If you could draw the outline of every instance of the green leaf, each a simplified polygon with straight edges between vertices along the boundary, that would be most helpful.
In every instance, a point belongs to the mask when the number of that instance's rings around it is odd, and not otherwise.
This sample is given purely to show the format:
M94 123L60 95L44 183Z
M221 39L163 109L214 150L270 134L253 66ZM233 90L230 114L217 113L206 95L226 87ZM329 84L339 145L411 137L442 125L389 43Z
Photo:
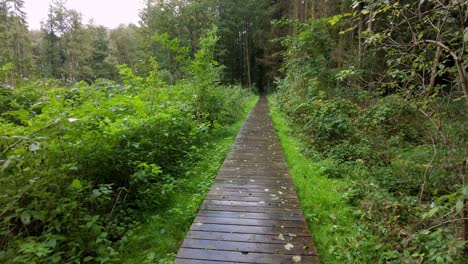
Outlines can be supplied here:
M463 205L464 205L463 200L461 200L461 199L457 201L456 206L456 212L460 213L461 211L462 213Z
M26 225L30 224L31 220L31 216L30 214L26 212L22 212L21 216L20 216L22 223Z
M468 42L468 29L467 27L464 31L464 42Z
M429 218L433 216L433 215L439 211L439 206L438 208L437 206L433 208L428 212L424 214L423 215L423 219Z
M81 181L77 179L74 179L72 183L70 185L71 188L78 189L82 189L83 186L82 185Z
M4 171L8 168L12 161L13 160L9 159L5 161L4 162L1 169L0 170L0 175L3 175Z
M83 261L86 262L90 262L94 260L94 257L90 256L88 256L84 258Z
M333 26L339 22L343 16L341 15L337 15L335 16L334 16L328 19L328 23L332 26Z

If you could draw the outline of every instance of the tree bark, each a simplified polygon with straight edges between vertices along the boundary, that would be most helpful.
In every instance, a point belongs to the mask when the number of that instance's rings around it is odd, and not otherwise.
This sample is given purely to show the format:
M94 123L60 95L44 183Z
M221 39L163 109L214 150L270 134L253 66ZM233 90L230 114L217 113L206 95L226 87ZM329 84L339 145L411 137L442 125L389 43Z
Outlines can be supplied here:
M362 52L362 35L363 23L363 19L361 18L359 19L358 32L358 68L362 67L361 66Z
M442 52L442 48L439 46L438 45L436 51L435 56L433 61L433 65L431 71L430 82L428 88L429 92L430 90L431 92L435 85L435 81L437 76L437 70L439 63L440 57Z
M423 43L434 44L447 51L452 57L454 59L456 68L457 68L458 76L457 76L461 87L463 91L466 103L468 104L468 81L466 76L466 72L464 68L463 63L461 59L458 55L442 42L433 40L426 40L416 43Z
M250 41L250 33L248 29L245 31L247 32L246 37L246 44L245 42L246 48L246 57L247 75L247 83L249 87L252 86L251 66L251 60Z
M371 33L372 33L373 29L373 12L374 11L370 10L368 20L368 32Z

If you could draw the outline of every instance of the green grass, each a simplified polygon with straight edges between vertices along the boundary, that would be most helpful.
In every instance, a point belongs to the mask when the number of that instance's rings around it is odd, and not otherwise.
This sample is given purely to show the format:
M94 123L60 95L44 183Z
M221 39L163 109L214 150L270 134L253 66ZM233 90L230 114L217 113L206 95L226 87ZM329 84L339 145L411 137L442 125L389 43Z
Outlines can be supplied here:
M257 98L250 101L239 121L227 127L220 129L206 145L200 149L198 154L204 157L195 163L186 165L186 174L178 185L177 190L171 194L163 208L150 212L146 212L141 224L137 225L128 231L121 243L121 262L130 264L135 263L139 264L148 263L172 263L179 248L198 210L216 175L218 170L225 158L247 114L253 107L257 101Z
M289 168L291 176L295 186L315 244L322 263L346 263L350 261L358 263L368 258L372 259L374 254L369 254L370 250L377 250L373 239L359 224L357 218L359 211L348 204L344 197L351 184L349 179L330 179L324 172L324 163L311 161L301 153L302 143L295 136L293 129L287 124L285 116L275 104L275 97L269 97L271 115L281 143Z

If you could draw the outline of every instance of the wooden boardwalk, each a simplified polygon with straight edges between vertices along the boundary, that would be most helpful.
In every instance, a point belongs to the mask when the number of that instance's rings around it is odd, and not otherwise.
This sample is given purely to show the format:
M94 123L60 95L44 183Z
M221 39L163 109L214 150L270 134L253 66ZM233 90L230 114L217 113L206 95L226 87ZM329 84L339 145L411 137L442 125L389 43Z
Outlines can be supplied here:
M267 101L262 97L249 115L240 131L230 152L218 174L212 187L200 209L177 255L176 264L262 263L266 264L275 263L281 264L292 263L320 263L317 255L293 185L289 175L287 166L274 128L269 115Z

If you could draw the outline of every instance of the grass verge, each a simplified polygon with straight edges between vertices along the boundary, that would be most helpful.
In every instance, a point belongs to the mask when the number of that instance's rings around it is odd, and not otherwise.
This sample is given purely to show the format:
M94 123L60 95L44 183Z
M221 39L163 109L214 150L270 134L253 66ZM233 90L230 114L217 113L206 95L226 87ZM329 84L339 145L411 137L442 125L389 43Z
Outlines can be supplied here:
M141 224L136 225L132 229L128 231L121 243L121 262L131 264L154 263L161 264L172 263L181 244L201 204L230 148L247 114L257 102L257 98L251 100L244 110L242 117L239 121L216 132L212 139L208 142L197 153L203 158L192 164L185 165L186 176L178 182L176 191L171 193L167 200L168 202L163 207L153 211L146 212Z
M320 161L313 161L302 154L302 143L295 136L294 130L288 126L286 118L277 106L274 97L269 97L271 115L281 143L289 168L291 176L297 191L303 211L309 226L315 244L322 263L339 263L351 259L356 259L357 255L364 254L374 246L373 239L358 222L359 211L346 202L346 192L351 183L350 179L331 179L326 175L324 163Z

